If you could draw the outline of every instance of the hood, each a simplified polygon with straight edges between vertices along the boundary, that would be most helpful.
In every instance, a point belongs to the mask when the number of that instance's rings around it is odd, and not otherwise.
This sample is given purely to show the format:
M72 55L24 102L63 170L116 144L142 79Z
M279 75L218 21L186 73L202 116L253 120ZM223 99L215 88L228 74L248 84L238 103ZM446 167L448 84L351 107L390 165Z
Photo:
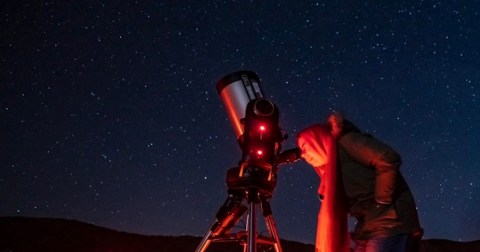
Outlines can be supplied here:
M360 131L353 123L346 119L342 112L335 112L334 113L330 115L327 122L327 126L331 129L331 133L337 138L338 138L343 135L350 132L360 132Z

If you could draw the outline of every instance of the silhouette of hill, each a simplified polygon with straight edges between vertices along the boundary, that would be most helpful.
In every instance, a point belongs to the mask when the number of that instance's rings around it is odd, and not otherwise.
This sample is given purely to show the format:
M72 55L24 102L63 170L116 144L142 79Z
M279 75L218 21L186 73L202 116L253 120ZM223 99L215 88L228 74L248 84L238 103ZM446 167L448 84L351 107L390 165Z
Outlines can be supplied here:
M423 240L422 244L424 252L480 252L480 240L473 241L467 242L460 242L442 239L431 239L427 240Z
M58 251L79 252L194 252L203 237L183 236L148 236L121 232L73 220L46 218L16 217L0 217L0 252L54 252ZM446 240L423 240L424 252L467 252L480 251L480 241L464 242L457 242ZM314 252L314 246L293 241L281 240L283 252ZM208 247L207 252L243 252L243 247L234 243L213 243Z

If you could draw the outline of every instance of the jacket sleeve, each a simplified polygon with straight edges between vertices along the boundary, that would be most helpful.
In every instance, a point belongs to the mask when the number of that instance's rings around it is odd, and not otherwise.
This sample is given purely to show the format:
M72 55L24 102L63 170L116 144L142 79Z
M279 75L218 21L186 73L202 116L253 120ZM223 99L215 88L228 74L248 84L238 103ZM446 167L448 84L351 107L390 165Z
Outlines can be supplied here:
M354 132L343 135L339 138L339 142L342 146L353 159L365 166L374 168L376 172L375 185L375 199L378 203L387 204L391 203L396 184L398 174L401 163L401 157L395 150L386 144L372 137L371 135Z

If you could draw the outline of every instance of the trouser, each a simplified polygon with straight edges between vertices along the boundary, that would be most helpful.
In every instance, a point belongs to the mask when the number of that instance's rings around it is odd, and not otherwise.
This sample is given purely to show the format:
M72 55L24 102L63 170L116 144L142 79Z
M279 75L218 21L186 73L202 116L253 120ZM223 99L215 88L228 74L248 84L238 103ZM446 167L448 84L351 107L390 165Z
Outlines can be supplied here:
M398 234L398 235L376 238L370 240L365 244L357 244L353 252L409 252L409 247L410 241L412 237L412 234Z

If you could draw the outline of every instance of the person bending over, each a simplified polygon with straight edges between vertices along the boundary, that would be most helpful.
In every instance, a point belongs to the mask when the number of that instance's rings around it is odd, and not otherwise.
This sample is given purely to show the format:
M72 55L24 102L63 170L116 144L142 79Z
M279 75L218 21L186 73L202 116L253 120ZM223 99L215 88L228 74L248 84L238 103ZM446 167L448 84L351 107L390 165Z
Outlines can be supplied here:
M302 152L302 156L315 170L320 177L321 181L318 191L322 203L318 218L316 245L316 252L339 252L350 251L347 216L354 216L357 221L352 237L356 243L354 252L398 252L417 251L422 233L413 196L405 180L400 171L401 157L394 149L370 135L362 132L352 123L344 118L341 113L335 113L330 116L326 125L317 124L309 127L300 132L297 137L297 143Z

